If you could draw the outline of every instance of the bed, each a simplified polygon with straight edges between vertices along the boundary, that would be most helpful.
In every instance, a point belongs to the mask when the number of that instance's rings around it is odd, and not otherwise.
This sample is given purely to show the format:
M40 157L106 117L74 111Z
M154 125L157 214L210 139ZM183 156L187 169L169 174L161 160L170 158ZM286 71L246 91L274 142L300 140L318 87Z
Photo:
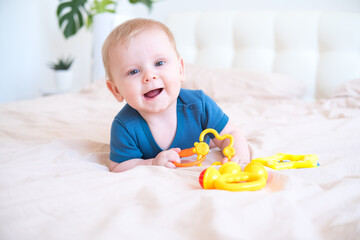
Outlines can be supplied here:
M281 152L293 154L318 154L320 166L316 168L277 170L265 167L269 176L265 187L257 191L232 192L223 190L203 190L199 184L199 174L221 157L219 150L213 149L202 166L171 169L155 166L143 166L121 173L111 173L108 168L110 128L113 117L125 105L116 102L107 90L103 80L95 82L78 92L51 96L31 100L0 104L0 239L271 239L357 239L360 233L360 34L360 14L349 13L295 12L208 12L175 14L165 22L173 30L180 52L186 61L186 77L185 88L202 89L220 105L247 138L254 158L270 156Z

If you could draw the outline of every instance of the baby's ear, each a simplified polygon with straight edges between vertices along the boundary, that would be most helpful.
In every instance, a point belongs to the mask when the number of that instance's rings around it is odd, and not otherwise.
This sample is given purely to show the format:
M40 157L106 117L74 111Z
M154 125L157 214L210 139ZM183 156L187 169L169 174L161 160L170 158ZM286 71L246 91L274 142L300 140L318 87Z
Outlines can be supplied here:
M114 96L117 100L117 101L122 102L124 99L117 87L115 83L113 81L109 80L107 80L106 83L107 87L109 90Z
M180 70L181 82L185 82L185 67L184 63L183 58L180 57Z

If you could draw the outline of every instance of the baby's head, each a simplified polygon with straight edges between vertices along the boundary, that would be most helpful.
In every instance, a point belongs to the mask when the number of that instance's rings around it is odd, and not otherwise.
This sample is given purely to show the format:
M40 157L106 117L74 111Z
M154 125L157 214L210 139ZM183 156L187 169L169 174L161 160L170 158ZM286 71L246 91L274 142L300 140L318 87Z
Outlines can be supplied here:
M184 66L183 61L177 50L174 37L170 30L162 23L153 20L140 18L130 20L116 27L105 40L102 51L104 65L106 73L108 87L118 101L126 100L128 104L139 111L161 111L160 102L166 107L169 100L172 104L174 100L176 100L180 90L180 84L184 79ZM148 105L153 105L151 110Z
M128 47L133 38L139 33L150 28L158 28L162 30L166 34L176 53L178 57L180 57L176 45L175 39L172 33L167 26L160 22L151 19L137 18L135 19L129 20L119 25L114 29L112 31L108 36L105 41L102 48L102 56L105 69L106 77L109 80L113 80L112 77L109 64L110 60L110 53L114 48L119 47Z

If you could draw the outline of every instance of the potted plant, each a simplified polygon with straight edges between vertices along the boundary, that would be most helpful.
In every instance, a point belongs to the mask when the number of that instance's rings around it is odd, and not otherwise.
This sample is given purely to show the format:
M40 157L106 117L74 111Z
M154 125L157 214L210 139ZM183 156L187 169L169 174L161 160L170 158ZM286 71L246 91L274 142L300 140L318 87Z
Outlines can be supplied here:
M70 69L74 60L73 58L69 57L65 58L60 58L55 62L50 63L49 66L51 69L55 70L55 83L58 91L60 92L69 91L72 86L73 77Z
M82 28L85 22L87 27L90 27L92 24L94 15L107 12L115 13L117 5L119 0L66 0L60 2L57 8L57 16L59 24L60 30L61 28L66 39L76 34L78 30ZM157 0L127 0L132 4L141 3L145 4L150 11L152 8L152 4Z

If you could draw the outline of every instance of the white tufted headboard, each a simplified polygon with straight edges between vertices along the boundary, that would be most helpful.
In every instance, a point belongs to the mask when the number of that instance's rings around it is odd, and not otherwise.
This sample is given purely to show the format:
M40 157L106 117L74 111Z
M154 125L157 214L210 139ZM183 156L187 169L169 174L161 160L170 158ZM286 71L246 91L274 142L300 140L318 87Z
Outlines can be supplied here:
M360 14L354 13L293 12L257 12L218 12L186 13L173 15L168 18L166 23L174 33L178 48L185 61L189 63L194 63L204 66L213 66L225 68L236 68L246 70L253 70L283 73L292 76L307 85L306 99L325 96L333 91L343 82L360 77Z

